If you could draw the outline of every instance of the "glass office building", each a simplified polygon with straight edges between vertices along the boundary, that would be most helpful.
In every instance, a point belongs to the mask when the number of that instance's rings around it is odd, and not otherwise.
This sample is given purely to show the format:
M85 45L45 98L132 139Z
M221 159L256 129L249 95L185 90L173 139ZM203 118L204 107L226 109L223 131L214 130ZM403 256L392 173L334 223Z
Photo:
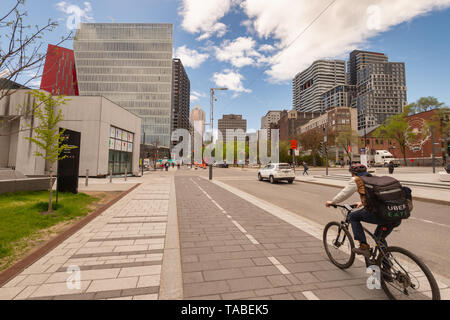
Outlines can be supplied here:
M77 74L79 94L86 96L104 96L142 118L142 139L145 134L145 143L170 147L171 122L172 74L173 24L142 24L88 23L79 25L74 42L75 62Z

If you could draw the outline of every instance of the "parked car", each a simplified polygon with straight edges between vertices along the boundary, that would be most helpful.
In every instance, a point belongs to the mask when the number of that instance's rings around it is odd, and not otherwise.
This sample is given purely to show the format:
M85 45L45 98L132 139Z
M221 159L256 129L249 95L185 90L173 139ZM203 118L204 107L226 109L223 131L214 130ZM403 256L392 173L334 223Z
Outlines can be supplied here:
M267 165L259 170L258 171L258 181L262 181L267 178L272 184L280 181L284 180L291 184L295 179L295 175L294 171L289 164L285 163L273 163Z

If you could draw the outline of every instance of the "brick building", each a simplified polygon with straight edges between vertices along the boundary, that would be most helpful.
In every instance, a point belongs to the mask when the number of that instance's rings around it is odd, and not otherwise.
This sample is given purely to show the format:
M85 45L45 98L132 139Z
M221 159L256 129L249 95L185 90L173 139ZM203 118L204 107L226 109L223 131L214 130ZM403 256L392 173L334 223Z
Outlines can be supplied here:
M430 120L432 116L436 113L436 109L409 116L408 119L409 124L416 136L413 142L408 145L406 149L406 158L408 162L408 165L421 166L431 164L432 143L430 133L423 129L425 121ZM398 145L394 140L379 138L373 135L375 130L367 133L366 142L369 154L374 154L376 150L387 150L394 155L394 158L403 159L403 155ZM439 129L434 130L434 138L435 148L434 152L436 160L436 165L446 159L445 158L450 156L448 146L450 141L444 141L441 136L439 127ZM361 137L359 143L360 148L364 147L364 137ZM446 116L442 121L449 121L450 115L448 112Z

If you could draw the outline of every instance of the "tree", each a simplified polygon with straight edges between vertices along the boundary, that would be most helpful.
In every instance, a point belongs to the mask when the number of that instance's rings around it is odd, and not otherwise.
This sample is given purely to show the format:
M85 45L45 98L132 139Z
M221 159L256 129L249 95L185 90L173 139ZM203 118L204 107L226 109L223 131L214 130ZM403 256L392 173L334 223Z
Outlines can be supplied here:
M438 101L435 97L430 96L428 97L423 97L419 99L415 102L408 105L408 110L409 114L411 114L418 113L441 108L444 106L444 103Z
M23 9L26 0L14 0L17 2L2 16L0 16L0 79L0 100L5 97L10 95L15 92L18 88L11 87L10 81L16 82L20 75L26 74L31 76L21 85L25 86L40 77L40 71L45 59L46 53L41 50L45 48L46 42L41 40L45 34L54 30L58 25L58 23L49 19L45 25L41 26L35 25L34 28L24 22L28 12ZM62 38L58 45L70 38L72 33Z
M358 135L354 130L352 130L351 126L346 126L341 129L341 130L337 136L335 142L336 140L336 146L344 149L350 162L352 161L351 154L350 150L349 152L349 147L358 143L359 136Z
M299 140L301 145L304 150L311 150L312 152L313 162L313 166L317 165L316 164L316 154L317 154L320 147L320 142L324 141L323 140L323 133L318 129L314 129L306 132L298 136L298 140Z
M53 183L53 172L56 161L66 158L62 151L77 148L74 146L70 146L64 143L64 130L60 131L58 125L63 119L61 110L56 111L56 108L65 104L70 100L63 97L65 96L54 96L50 93L46 93L38 90L33 90L28 93L36 99L33 103L34 124L28 122L27 125L31 131L30 137L25 137L25 139L36 145L38 150L34 152L35 156L40 157L47 161L49 165L49 196L48 213L52 213Z
M396 141L399 146L403 156L405 166L407 166L406 155L406 148L408 144L413 141L416 134L412 130L407 120L408 115L411 111L411 106L407 106L402 113L393 116L387 119L384 124L377 128L374 133L375 137L390 139Z

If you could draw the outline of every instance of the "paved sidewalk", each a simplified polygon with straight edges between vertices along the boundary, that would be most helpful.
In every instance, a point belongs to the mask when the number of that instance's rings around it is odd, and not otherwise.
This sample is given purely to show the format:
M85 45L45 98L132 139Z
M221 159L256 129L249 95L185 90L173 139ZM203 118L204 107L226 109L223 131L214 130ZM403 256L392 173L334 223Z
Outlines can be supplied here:
M173 202L173 176L166 173L145 177L140 180L142 184L65 241L0 288L0 299L158 299L161 293L160 283L169 280L160 278L165 249L166 228L170 206L168 202ZM75 271L79 268L79 278ZM76 279L80 280L78 289Z
M183 278L184 299L303 299L387 299L382 290L367 290L366 285L367 276L365 266L358 259L352 268L345 270L340 270L330 263L324 251L322 243L319 239L226 190L199 177L176 177L177 197Z

